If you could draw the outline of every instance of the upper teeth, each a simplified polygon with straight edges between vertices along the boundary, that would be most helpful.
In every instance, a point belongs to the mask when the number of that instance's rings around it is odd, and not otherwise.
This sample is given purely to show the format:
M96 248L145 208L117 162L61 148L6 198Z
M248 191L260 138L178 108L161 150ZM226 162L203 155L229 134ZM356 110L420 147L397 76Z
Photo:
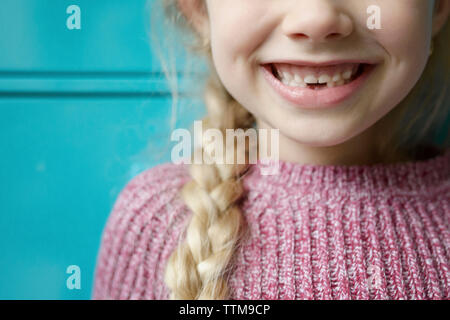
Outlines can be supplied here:
M303 76L296 72L295 68L291 68L287 66L279 66L277 69L281 79L283 83L290 86L305 87L309 84L324 84L326 83L328 87L332 87L342 85L349 82L349 81L356 72L357 70L357 66L349 67L340 72L336 72L335 74L331 74L323 73L318 76L314 74L307 74Z

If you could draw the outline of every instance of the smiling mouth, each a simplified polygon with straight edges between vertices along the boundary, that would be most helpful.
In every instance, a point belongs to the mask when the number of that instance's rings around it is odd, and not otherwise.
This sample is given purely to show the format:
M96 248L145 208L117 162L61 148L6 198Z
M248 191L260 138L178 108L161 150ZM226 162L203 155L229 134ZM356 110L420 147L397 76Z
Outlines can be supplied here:
M371 68L372 64L362 63L346 63L317 67L305 66L283 63L270 63L263 66L274 75L273 76L285 85L289 87L298 88L306 88L314 90L320 90L328 88L332 88L346 85L354 81Z
M345 101L354 96L364 88L367 81L378 64L364 61L343 61L338 63L316 64L304 62L300 63L274 62L266 63L261 65L261 69L264 77L268 83L276 93L284 99L297 107L307 109L321 109L339 106Z

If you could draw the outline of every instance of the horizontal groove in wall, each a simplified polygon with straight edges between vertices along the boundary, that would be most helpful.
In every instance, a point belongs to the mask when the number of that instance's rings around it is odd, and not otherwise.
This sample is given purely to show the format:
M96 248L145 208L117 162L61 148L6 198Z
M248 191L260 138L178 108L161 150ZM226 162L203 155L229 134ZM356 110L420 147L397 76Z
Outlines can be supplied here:
M120 97L171 97L171 88L163 73L159 71L151 72L105 72L101 71L87 72L41 71L37 72L23 71L0 71L0 98L23 97L49 97L53 96L58 97L105 97L109 96ZM178 73L176 87L181 98L185 96L192 97L200 92L192 92L199 89L194 82L201 82L202 76L200 73Z
M80 71L48 70L29 71L29 70L0 70L0 78L72 78L70 77L79 78L77 77L86 78L164 78L165 76L164 71L103 71L99 70L97 71ZM189 73L177 71L176 73L178 77L202 77L204 74L200 72L189 72Z
M172 94L169 92L144 92L140 93L124 92L77 92L79 93L71 92L0 92L0 99L41 98L60 98L83 99L87 98L91 99L100 98L153 98L171 98ZM197 95L186 93L180 93L177 97L182 98L194 99L199 98Z

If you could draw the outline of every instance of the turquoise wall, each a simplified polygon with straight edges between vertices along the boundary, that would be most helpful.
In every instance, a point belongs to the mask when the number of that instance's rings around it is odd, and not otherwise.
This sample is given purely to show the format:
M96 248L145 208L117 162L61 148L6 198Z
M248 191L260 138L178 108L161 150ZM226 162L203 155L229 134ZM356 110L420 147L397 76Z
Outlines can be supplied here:
M170 123L171 111L170 92L149 44L150 30L148 1L142 0L2 0L0 6L0 262L0 299L90 299L96 259L102 230L118 193L131 178L145 169L170 160ZM181 105L196 105L180 109L176 126L187 127L203 113L200 101L181 99ZM77 4L81 10L81 29L69 30L66 25L68 5ZM81 289L68 289L66 283L68 276L66 270L69 265L78 265L81 271Z

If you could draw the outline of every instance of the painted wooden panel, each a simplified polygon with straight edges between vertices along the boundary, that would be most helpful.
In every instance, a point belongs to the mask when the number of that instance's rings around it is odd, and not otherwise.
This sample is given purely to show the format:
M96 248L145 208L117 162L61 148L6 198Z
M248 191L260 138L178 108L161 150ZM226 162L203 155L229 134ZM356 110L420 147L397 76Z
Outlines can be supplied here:
M0 6L0 250L0 299L90 299L94 269L102 230L118 193L131 178L140 172L159 163L169 161L172 108L169 88L149 42L149 5L153 1L137 0L128 1L118 0L2 0ZM177 127L187 127L203 113L201 101L184 98L179 103ZM72 4L77 4L81 11L81 30L68 30L66 24L69 15L65 10ZM66 285L68 265L79 265L81 272L81 289L69 290ZM190 83L196 79L186 77L180 70L179 75L181 92L184 79ZM178 64L183 64L183 58L177 57Z

